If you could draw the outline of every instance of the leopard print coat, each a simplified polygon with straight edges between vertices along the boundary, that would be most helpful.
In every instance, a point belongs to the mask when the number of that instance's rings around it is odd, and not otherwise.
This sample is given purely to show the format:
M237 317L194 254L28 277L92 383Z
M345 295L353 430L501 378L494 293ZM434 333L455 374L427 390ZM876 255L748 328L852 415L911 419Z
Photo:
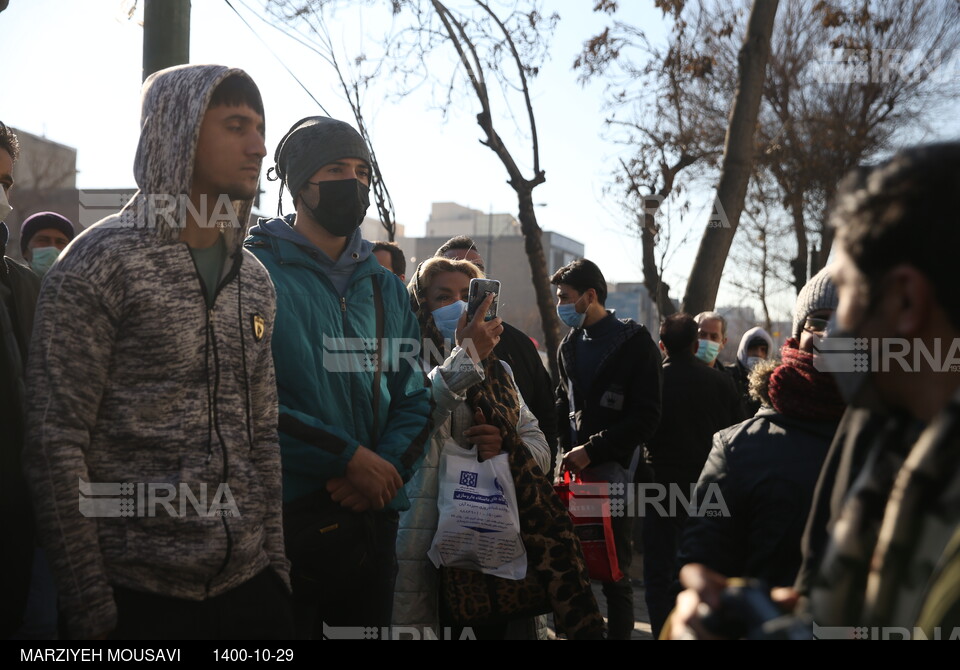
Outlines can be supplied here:
M528 555L528 570L536 571L549 597L557 629L572 639L595 639L604 636L604 622L592 591L580 544L568 513L555 491L551 480L532 456L517 428L522 425L522 400L507 368L492 353L483 363L484 373L482 381L471 386L466 393L466 402L470 415L478 408L482 410L489 423L498 427L503 435L503 448L508 454L519 506L522 538ZM417 309L424 339L432 341L434 351L443 351L443 340L426 309Z

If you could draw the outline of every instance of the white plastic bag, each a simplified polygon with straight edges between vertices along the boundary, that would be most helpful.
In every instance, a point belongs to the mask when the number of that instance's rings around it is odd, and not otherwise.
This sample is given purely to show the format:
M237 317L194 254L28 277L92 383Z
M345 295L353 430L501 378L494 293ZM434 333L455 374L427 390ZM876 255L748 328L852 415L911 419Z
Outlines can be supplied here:
M427 555L435 565L469 569L508 579L519 580L526 576L527 558L520 534L519 517L515 489L506 453L482 462L477 461L476 451L447 444L440 462L438 505L439 515L438 527Z

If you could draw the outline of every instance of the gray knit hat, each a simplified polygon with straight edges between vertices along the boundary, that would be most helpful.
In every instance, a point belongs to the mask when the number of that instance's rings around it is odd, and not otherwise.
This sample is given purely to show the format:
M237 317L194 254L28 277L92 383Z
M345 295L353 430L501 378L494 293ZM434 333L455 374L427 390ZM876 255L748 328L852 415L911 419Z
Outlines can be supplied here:
M277 146L274 157L277 176L282 179L294 199L307 180L323 166L342 158L359 158L370 164L371 160L367 146L361 135L347 123L327 117L315 116L302 119L293 125Z
M838 293L826 267L808 281L799 294L796 300L793 321L793 337L799 339L806 318L813 312L824 309L836 310L838 303Z

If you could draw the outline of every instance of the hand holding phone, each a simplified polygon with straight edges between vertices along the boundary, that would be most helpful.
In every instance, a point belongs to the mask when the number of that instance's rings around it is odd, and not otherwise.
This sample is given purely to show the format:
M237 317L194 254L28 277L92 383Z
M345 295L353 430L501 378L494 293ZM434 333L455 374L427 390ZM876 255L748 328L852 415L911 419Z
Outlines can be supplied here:
M490 292L480 303L473 316L468 317L466 312L461 316L461 320L456 333L457 344L467 350L471 358L476 364L487 358L499 341L503 329L502 320L496 316L488 321L483 317L491 311L496 296Z
M473 316L481 306L485 300L491 293L494 297L494 301L489 306L483 320L489 321L497 317L498 313L499 296L501 283L497 280L472 278L469 285L467 315L468 320L472 320Z

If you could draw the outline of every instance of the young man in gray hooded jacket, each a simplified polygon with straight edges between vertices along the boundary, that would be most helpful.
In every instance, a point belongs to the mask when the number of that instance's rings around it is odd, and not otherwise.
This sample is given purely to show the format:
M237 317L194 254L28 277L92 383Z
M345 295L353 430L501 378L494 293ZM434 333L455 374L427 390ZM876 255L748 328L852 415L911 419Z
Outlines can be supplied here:
M39 299L28 371L28 438L24 456L41 538L50 556L69 635L81 638L283 638L292 632L288 569L283 547L276 388L270 349L276 297L266 270L241 246L265 151L262 101L256 85L242 70L206 65L168 68L149 77L143 87L141 134L134 167L139 191L121 211L88 228L68 246L46 276Z

